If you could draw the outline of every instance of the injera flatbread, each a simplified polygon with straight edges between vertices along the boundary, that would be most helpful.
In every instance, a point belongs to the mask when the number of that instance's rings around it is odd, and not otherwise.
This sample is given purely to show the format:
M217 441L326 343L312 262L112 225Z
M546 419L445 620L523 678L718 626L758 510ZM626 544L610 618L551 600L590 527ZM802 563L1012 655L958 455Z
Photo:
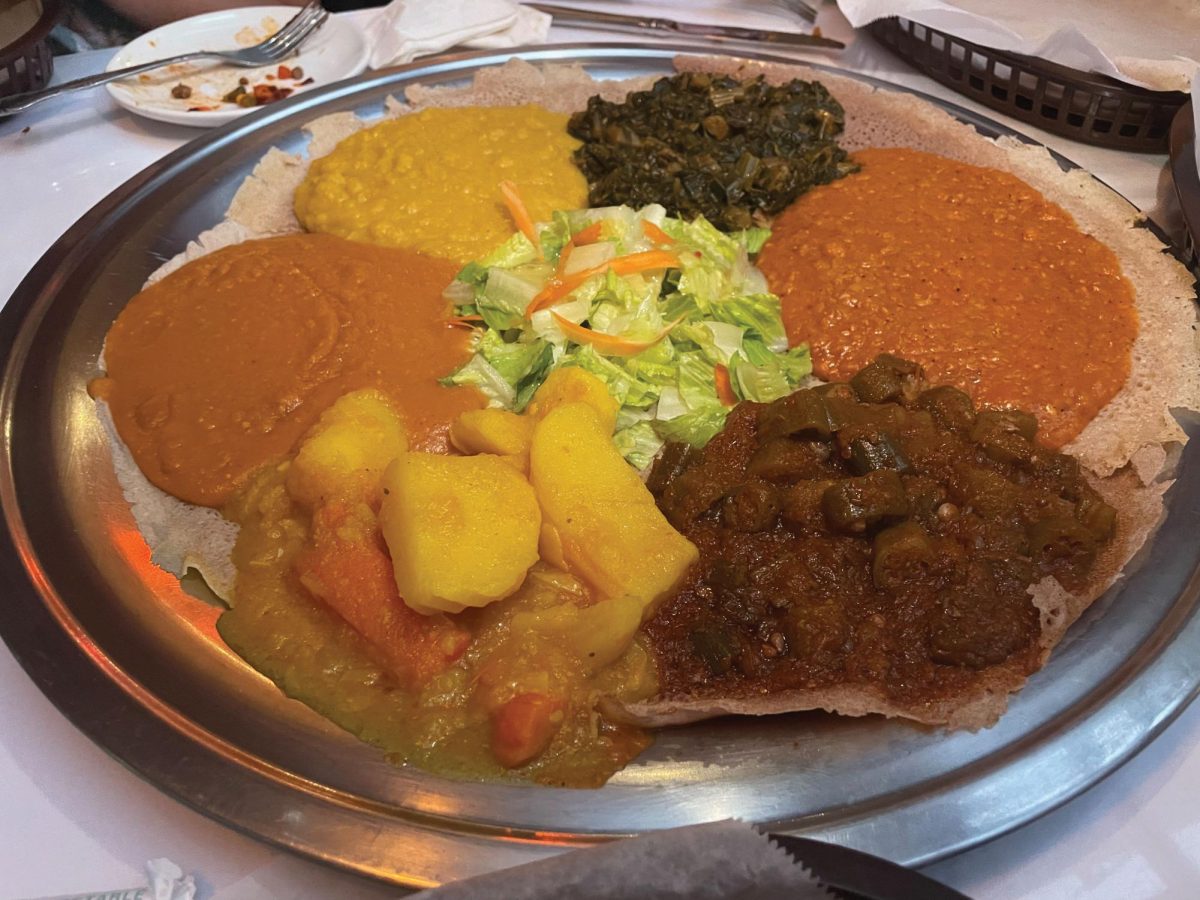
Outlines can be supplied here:
M868 146L904 146L1015 173L1069 211L1082 229L1115 249L1135 290L1141 327L1133 352L1133 371L1128 384L1067 449L1095 474L1094 485L1120 512L1117 537L1098 563L1092 585L1078 596L1067 593L1051 578L1030 589L1044 624L1039 649L1042 662L1073 621L1119 577L1160 521L1170 465L1186 436L1168 410L1200 408L1200 371L1192 279L1141 224L1142 216L1131 206L1083 172L1063 172L1046 150L1010 139L990 140L920 99L798 66L776 66L689 57L679 60L680 68L763 74L773 82L797 77L822 81L847 109L847 126L841 142L849 151ZM918 708L900 708L859 687L766 696L665 698L629 707L625 714L648 725L684 722L726 713L762 714L822 708L849 715L883 713L951 727L975 728L994 723L1025 676L1009 666L992 667L974 695ZM351 114L340 113L310 122L311 143L305 156L269 151L235 195L224 222L204 233L150 277L152 282L191 259L244 240L300 231L290 201L310 162L365 125ZM595 92L619 101L627 91L645 89L650 79L595 83L577 66L540 69L516 60L479 73L469 88L408 87L404 102L391 99L384 106L390 117L431 106L539 104L564 113L580 108ZM135 469L117 468L136 517L153 508L156 521L139 524L163 566L182 575L168 560L219 573L229 558L202 559L222 545L204 538L213 525L211 510L184 504L159 492ZM147 492L159 495L153 504L145 500Z

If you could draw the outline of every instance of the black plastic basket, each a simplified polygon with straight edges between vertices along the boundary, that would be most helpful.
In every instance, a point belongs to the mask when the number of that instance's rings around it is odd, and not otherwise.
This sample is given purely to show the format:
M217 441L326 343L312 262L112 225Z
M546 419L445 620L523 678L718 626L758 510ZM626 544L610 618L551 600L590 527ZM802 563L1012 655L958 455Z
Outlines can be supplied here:
M1170 134L1170 157L1172 177L1185 227L1185 250L1187 261L1193 272L1200 278L1200 197L1200 172L1197 167L1196 152L1197 135L1195 131L1192 104L1188 103L1178 112Z
M866 29L889 50L931 78L988 107L1052 133L1086 143L1124 151L1167 153L1170 127L1176 112L1189 100L1186 93L1151 91L1099 75L1069 68L1032 57L984 47L921 24L893 17L874 21Z
M39 17L31 29L11 43L0 48L0 97L41 89L48 85L53 69L53 59L48 40L49 33L58 21L62 13L62 4L57 0L42 0Z

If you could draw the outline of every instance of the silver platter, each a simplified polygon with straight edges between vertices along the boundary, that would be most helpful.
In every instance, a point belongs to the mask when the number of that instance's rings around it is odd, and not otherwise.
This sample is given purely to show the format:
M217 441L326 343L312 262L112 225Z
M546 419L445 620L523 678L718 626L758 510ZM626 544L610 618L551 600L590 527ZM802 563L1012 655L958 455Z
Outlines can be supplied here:
M196 140L142 172L91 210L47 252L0 314L0 414L4 438L0 493L6 527L0 535L0 632L33 680L76 726L138 773L178 799L251 835L364 874L408 885L430 885L532 860L615 836L736 816L780 831L818 837L910 864L932 861L987 840L1050 810L1098 781L1147 744L1191 700L1200 684L1200 622L1194 614L1200 587L1200 444L1191 444L1169 501L1170 514L1132 576L1089 611L996 727L976 734L947 734L878 718L845 719L814 713L761 719L728 719L660 732L652 749L597 791L454 782L397 766L280 693L222 646L213 627L218 610L197 590L153 568L113 476L105 439L86 391L107 326L152 270L221 218L238 184L269 147L298 152L306 142L300 126L317 115L347 110L375 119L385 98L411 82L456 83L509 55L466 54L335 85L286 101ZM711 54L711 49L580 45L521 52L528 61L581 61L597 78L667 73L677 52ZM989 136L1011 131L961 108L939 104Z

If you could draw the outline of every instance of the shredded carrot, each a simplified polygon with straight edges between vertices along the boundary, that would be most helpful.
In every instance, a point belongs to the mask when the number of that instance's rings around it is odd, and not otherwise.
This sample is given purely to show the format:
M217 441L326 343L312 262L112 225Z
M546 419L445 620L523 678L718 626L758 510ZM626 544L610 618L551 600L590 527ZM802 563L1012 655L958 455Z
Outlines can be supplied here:
M603 224L600 220L582 229L571 237L571 243L577 246L593 243L600 239L603 233Z
M610 270L621 276L654 269L679 267L679 260L674 254L658 250L651 250L628 255L564 276L556 276L550 279L545 286L532 300L525 311L525 317L530 317L536 312L554 304L580 286L590 278L604 273Z
M464 316L456 316L448 318L447 323L453 327L464 327L473 328L484 322L482 315L466 315Z
M736 395L733 390L729 370L725 365L717 364L714 368L714 379L717 396L721 403L726 406L734 406L738 402Z
M661 250L650 250L631 254L610 261L609 266L617 275L625 275L648 270L657 269L678 268L680 264L677 255Z
M536 312L546 307L554 305L557 301L568 295L591 277L607 270L608 264L585 269L568 276L556 276L550 279L545 286L531 301L525 311L525 317L529 318Z
M521 198L515 185L511 181L503 180L498 184L506 207L519 231L532 243L539 259L544 258L538 236L532 220Z
M594 243L601 237L603 231L601 222L596 222L581 230L571 237L563 247L558 258L555 277L560 277L574 249L578 246Z
M570 239L563 247L559 256L554 277L556 279L560 278L571 255L574 249L575 245Z
M651 348L665 337L677 325L682 321L682 317L668 324L652 339L645 341L632 341L593 330L574 323L552 311L552 317L567 336L577 343L590 345L609 355L620 356L632 356Z
M642 227L644 234L651 240L657 243L664 243L669 244L674 243L674 239L659 227L651 222L643 220Z

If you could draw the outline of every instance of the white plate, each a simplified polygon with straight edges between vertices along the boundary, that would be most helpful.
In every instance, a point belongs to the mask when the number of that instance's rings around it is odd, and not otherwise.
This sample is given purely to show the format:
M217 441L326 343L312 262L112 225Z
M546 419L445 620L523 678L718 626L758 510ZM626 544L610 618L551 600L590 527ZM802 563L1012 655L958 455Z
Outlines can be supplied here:
M173 66L109 84L108 90L117 103L130 111L155 120L197 127L218 126L255 111L255 107L240 107L220 99L238 86L239 78L248 78L250 85L267 83L300 91L358 75L366 68L369 51L363 34L347 20L334 16L304 44L300 52L282 62L289 67L300 66L304 77L296 80L266 78L277 74L278 65L255 68L239 68L213 60ZM122 48L109 63L107 71L199 50L237 49L258 43L283 25L299 11L295 6L259 6L206 14L171 23L147 33ZM173 98L171 89L182 83L193 89L189 99ZM313 78L312 83L301 88L297 82ZM212 110L195 110L207 106L217 107Z

